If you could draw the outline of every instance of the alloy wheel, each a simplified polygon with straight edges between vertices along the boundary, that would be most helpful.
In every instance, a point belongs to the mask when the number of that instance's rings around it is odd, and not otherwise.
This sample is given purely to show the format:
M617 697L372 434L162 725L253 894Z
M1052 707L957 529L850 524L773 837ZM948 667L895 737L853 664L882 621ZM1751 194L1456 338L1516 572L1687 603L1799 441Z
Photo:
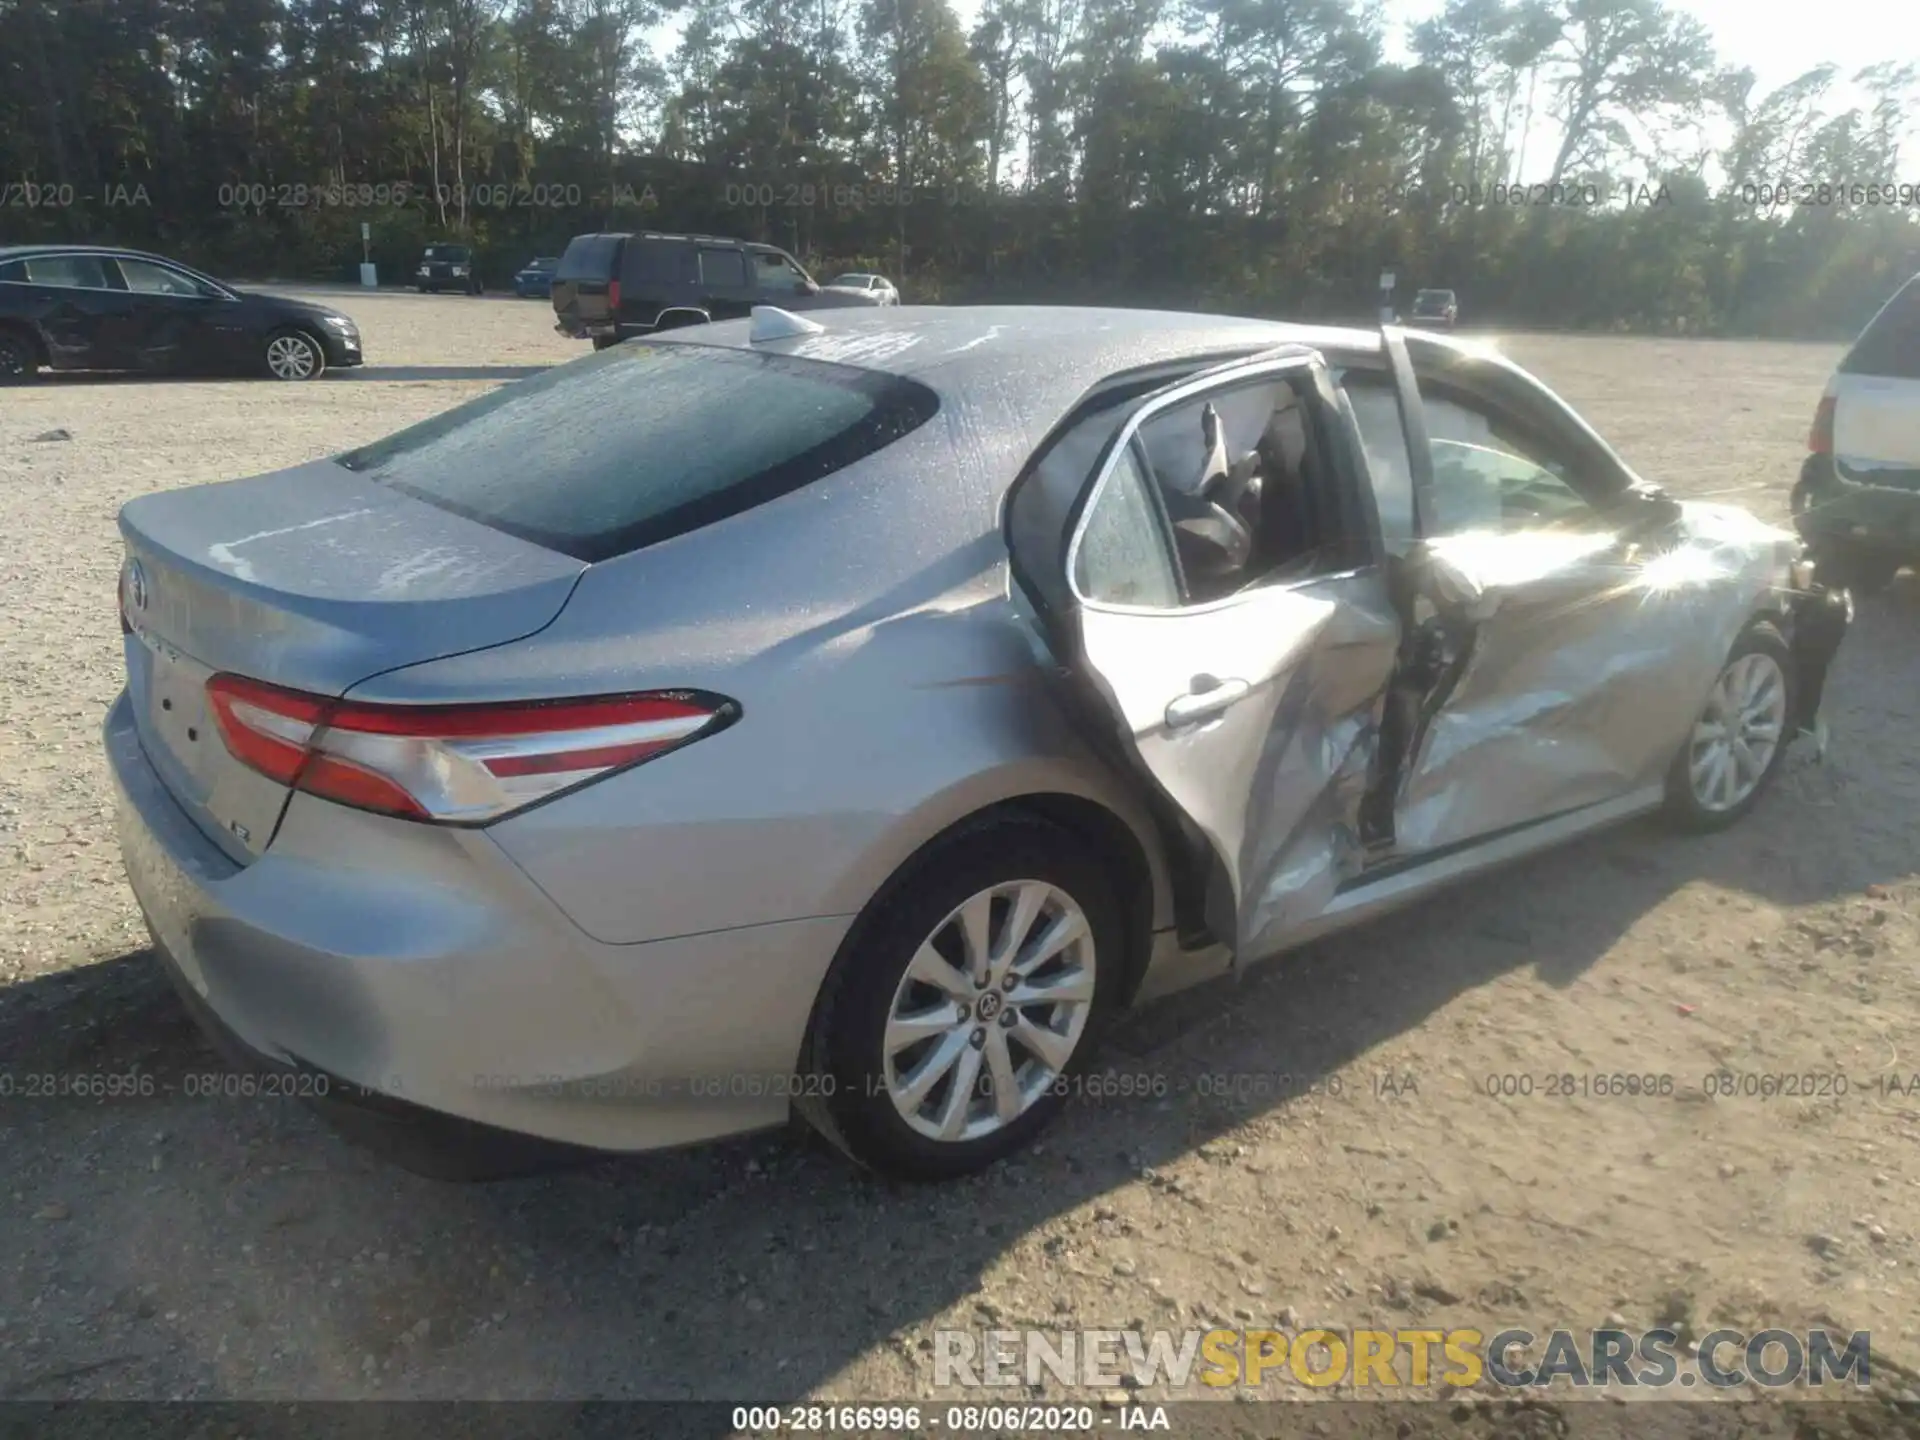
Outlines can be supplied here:
M1039 1100L1070 1063L1093 1011L1097 973L1094 938L1085 911L1063 889L1039 880L1015 880L979 891L953 910L920 945L899 983L888 1012L883 1044L883 1082L898 1114L918 1134L938 1141L957 1142L981 1139L1016 1121Z
M1717 813L1733 810L1747 801L1762 782L1784 737L1787 697L1786 677L1774 656L1752 651L1733 660L1720 675L1703 714L1695 724L1688 757L1689 778L1694 797L1703 809Z
M284 334L272 338L267 348L267 361L269 369L276 378L283 380L306 380L315 373L319 365L319 356L313 342L306 337L295 334Z

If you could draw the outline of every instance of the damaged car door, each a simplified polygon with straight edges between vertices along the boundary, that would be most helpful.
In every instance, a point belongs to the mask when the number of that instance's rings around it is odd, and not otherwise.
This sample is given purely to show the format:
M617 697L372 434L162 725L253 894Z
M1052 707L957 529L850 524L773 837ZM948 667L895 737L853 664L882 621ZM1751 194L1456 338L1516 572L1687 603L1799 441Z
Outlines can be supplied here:
M1389 332L1385 346L1412 466L1416 542L1408 558L1409 640L1399 679L1418 693L1411 718L1390 745L1391 855L1409 860L1612 801L1658 801L1662 779L1726 653L1765 594L1765 571L1741 545L1721 546L1688 530L1681 507L1639 483L1596 435L1538 383L1498 359L1438 351L1431 369L1410 359L1402 337Z
M1241 964L1279 949L1361 869L1360 810L1373 768L1379 707L1400 641L1380 565L1377 519L1325 368L1316 354L1298 352L1288 357L1229 365L1162 389L1112 421L1091 471L1078 469L1077 494L1058 529L1030 534L1018 493L1008 503L1016 575L1043 572L1037 600L1050 642L1119 760L1146 779L1182 852L1198 863L1205 936L1228 943Z

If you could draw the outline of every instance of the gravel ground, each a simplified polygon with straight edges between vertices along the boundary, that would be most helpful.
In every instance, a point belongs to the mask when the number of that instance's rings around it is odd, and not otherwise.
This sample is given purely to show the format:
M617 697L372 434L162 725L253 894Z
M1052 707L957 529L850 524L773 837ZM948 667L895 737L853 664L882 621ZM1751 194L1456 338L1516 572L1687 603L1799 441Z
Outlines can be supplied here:
M351 299L375 366L309 386L53 379L0 400L0 1068L14 1088L0 1103L0 1397L901 1397L931 1395L934 1326L1293 1324L1590 1327L1606 1323L1871 1328L1876 1365L1920 1366L1920 1005L1914 967L1920 860L1920 584L1864 605L1830 688L1828 757L1803 756L1749 822L1724 836L1682 842L1641 826L1599 837L1295 957L1240 988L1188 995L1125 1026L1110 1055L1118 1071L1167 1077L1169 1099L1077 1104L1032 1156L943 1190L889 1188L784 1135L481 1188L418 1180L343 1144L292 1101L188 1099L185 1077L219 1069L155 974L118 861L96 728L121 679L114 609L117 506L134 494L286 466L368 440L579 348L554 336L540 303L393 294ZM1514 336L1501 343L1560 389L1646 474L1685 494L1731 497L1779 519L1833 346ZM1845 1075L1846 1094L1817 1099L1706 1098L1701 1077L1719 1070ZM138 1066L160 1082L149 1099L29 1099L27 1077L51 1071L122 1074ZM1673 1075L1669 1096L1548 1098L1545 1076L1568 1071ZM1217 1071L1327 1076L1318 1093L1200 1099L1191 1082ZM1532 1096L1489 1097L1485 1076L1537 1076Z

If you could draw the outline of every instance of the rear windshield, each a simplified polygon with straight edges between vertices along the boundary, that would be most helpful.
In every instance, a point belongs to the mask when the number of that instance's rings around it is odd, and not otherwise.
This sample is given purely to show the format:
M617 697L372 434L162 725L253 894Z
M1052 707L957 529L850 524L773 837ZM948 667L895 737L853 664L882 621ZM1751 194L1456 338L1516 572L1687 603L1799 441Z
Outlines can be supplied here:
M1444 304L1450 302L1453 297L1451 291L1429 290L1423 290L1416 295L1416 304Z
M470 253L466 246L427 246L424 258L436 260L465 260Z
M925 423L939 408L934 392L903 378L830 363L702 345L632 341L508 385L364 448L336 457L336 463L417 498L589 563L624 554L749 509L867 457Z
M615 234L596 234L577 237L570 242L558 265L557 278L564 280L592 279L607 280L615 273L616 258L623 236Z
M1868 325L1840 365L1842 373L1906 379L1920 379L1920 277L1915 277L1896 293Z

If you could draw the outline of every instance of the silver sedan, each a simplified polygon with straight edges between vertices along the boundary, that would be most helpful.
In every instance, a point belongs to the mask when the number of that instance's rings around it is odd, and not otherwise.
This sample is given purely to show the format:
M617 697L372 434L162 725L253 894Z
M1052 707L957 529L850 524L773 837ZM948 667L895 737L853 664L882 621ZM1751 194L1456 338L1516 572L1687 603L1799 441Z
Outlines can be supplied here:
M886 277L868 272L848 272L837 275L827 283L826 289L855 291L879 304L896 306L901 303L897 288Z
M975 1170L1029 1141L1074 1092L1107 1023L1140 998L1262 959L1492 866L1653 809L1696 831L1730 824L1759 801L1793 737L1810 730L1851 603L1812 574L1792 538L1735 509L1667 499L1536 379L1455 339L1150 312L906 308L728 322L633 341L510 385L364 448L269 475L135 498L121 511L126 686L105 723L128 873L162 959L194 1014L235 1057L280 1071L346 1128L429 1174L503 1174L563 1155L694 1143L805 1117L860 1163L933 1178Z

